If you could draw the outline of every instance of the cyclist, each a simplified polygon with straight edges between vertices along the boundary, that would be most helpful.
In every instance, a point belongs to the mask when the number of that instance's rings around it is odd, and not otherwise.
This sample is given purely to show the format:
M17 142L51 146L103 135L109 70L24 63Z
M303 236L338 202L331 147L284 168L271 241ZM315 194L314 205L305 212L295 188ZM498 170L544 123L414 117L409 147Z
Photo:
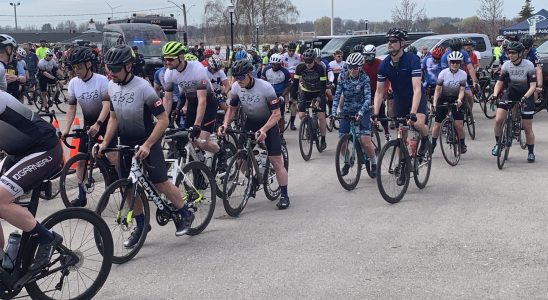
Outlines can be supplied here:
M423 60L422 67L424 81L423 84L424 88L426 88L427 96L431 96L433 91L437 84L437 79L439 74L443 69L441 65L441 58L445 51L442 47L437 47L432 49L430 54Z
M377 87L374 99L374 111L371 117L375 123L380 110L383 99L385 94L384 83L386 79L390 80L394 98L393 107L394 116L398 118L409 117L409 124L414 126L421 135L421 145L418 152L419 156L423 156L429 149L425 149L428 142L428 129L425 125L426 99L422 90L421 79L421 69L419 57L413 53L403 51L407 38L407 31L397 28L392 28L386 34L389 55L382 61L378 71L377 80ZM403 185L405 181L405 173L400 171L401 175L397 179L397 185ZM401 168L406 167L402 165Z
M218 130L218 135L224 135L225 128L227 128L234 118L240 106L247 117L245 126L245 130L251 130L256 132L256 139L260 142L264 141L266 145L269 160L273 167L276 173L276 178L280 187L281 193L277 206L280 209L285 209L289 207L290 203L287 186L288 184L288 173L284 166L284 162L281 153L281 143L278 124L281 116L278 98L274 89L271 84L261 79L253 78L252 73L253 67L250 61L246 60L240 60L235 63L232 68L232 73L236 80L232 86L230 94L230 105L223 124Z
M510 42L507 48L509 60L502 65L500 77L496 83L492 97L495 99L501 95L503 87L506 85L506 90L503 94L504 99L517 101L519 98L523 106L522 113L522 125L525 132L528 151L528 162L535 162L534 146L535 136L534 136L532 124L534 112L534 101L533 97L536 87L536 75L535 68L532 62L523 58L524 46L519 42ZM496 157L500 151L498 144L500 137L502 124L506 117L506 111L509 109L516 109L516 107L508 107L503 103L499 103L496 113L494 131L497 144L493 147L492 154Z
M185 49L183 45L179 42L170 42L163 46L163 55L167 62L168 69L165 74L165 85L164 106L171 108L171 103L173 88L175 85L179 85L179 90L186 100L184 104L180 102L178 110L182 107L185 114L185 126L188 128L192 127L191 138L198 138L204 142L198 143L198 147L213 154L219 152L219 145L215 142L210 140L210 134L215 132L215 124L217 108L217 102L213 93L212 88L207 69L198 61L186 61L184 57ZM171 109L166 109L169 113Z
M213 57L217 58L222 62L224 62L225 58L224 55L221 54L221 47L219 46L215 46L214 51Z
M502 48L502 44L505 39L504 36L500 35L496 37L496 45L497 46L493 47L492 52L493 55L492 60L489 65L492 65L495 61L499 61L499 60L501 53Z
M44 59L46 56L46 51L48 50L47 41L45 40L40 40L40 47L36 48L35 52L39 59L40 60Z
M371 140L371 123L370 116L371 94L371 88L369 76L361 70L365 62L365 59L362 53L352 53L347 57L346 64L348 70L340 75L333 103L332 113L329 117L334 118L339 106L339 99L343 98L340 110L339 115L355 116L360 124L358 134L360 137L364 151L371 160L371 173L375 175L377 162L374 147ZM340 119L339 138L350 132L350 120ZM350 162L346 162L341 171L343 176L347 175L351 166ZM346 152L346 149L341 150Z
M543 90L543 65L538 55L537 49L533 47L533 37L529 35L523 35L520 41L524 47L524 51L522 56L532 62L535 67L537 80L537 83L535 95L535 101Z
M140 160L146 159L154 168L148 169L148 176L159 192L164 194L180 212L180 218L175 219L176 237L187 233L194 218L193 214L185 203L178 188L168 179L166 166L160 140L168 126L169 119L161 99L146 80L132 74L132 63L135 58L134 53L128 45L119 45L112 48L105 54L104 59L106 66L111 73L112 79L108 85L108 94L110 98L110 116L103 142L99 145L99 155L107 147L114 138L117 131L121 144L129 146L139 146L139 150L133 155ZM138 200L134 207L134 214L137 225L131 235L124 243L125 248L132 248L138 241L144 229L144 220L142 203ZM132 154L120 155L119 166L120 178L127 178L130 171ZM154 116L158 122L154 124Z
M282 66L288 70L291 76L291 80L293 80L297 66L303 61L302 55L296 52L297 44L291 40L288 45L288 49L287 53L281 54L282 62ZM294 123L296 117L297 111L297 104L290 101L290 108L291 114L289 122L290 122L290 129L295 130L297 129ZM296 95L290 95L291 100L296 97Z
M163 67L157 70L154 75L154 88L158 95L159 96L161 96L161 93L165 86L165 73L167 69L167 64L166 60L162 57L163 65ZM178 105L179 100L180 102L180 96L179 89L177 85L176 84L173 88L172 98L171 101L172 105L170 111L175 111L175 110ZM180 120L176 123L180 125Z
M461 108L463 103L464 94L467 78L466 73L459 68L465 57L459 52L454 50L448 57L450 67L441 71L437 77L435 90L433 100L433 108L435 111L435 121L432 132L432 153L437 145L441 123L447 115L449 109L447 106L439 107L439 104L447 104L456 102L458 106L451 106L452 115L455 121L455 126L459 142L461 153L467 153L467 147L465 143L464 122L464 114Z
M463 48L469 56L471 62L474 69L476 71L480 64L479 58L475 52L473 48L474 44L473 40L469 39L463 39Z
M34 51L30 45L29 44L25 44L24 48L26 52L25 62L26 62L28 72L27 87L31 89L34 93L34 87L35 89L37 79L36 77L38 69L38 64L39 60L37 56L33 51ZM29 103L27 104L32 105L33 103L31 99L28 99Z
M273 87L275 91L278 98L282 96L285 100L289 94L289 90L291 86L291 76L288 70L284 68L281 64L282 60L280 55L276 53L271 56L269 60L269 65L264 68L261 78L266 81L270 83ZM281 114L281 117L278 123L282 131L285 127L284 106L283 102L279 103ZM283 144L285 144L285 140L282 133L280 133L281 140Z
M18 99L23 103L22 94L28 81L29 75L25 59L26 55L26 51L21 47L20 46L17 50L16 59L17 59L18 69L23 69L24 73L24 75L19 77L19 95Z
M61 72L58 68L58 65L54 58L54 54L52 49L48 49L46 52L46 57L40 60L38 64L38 79L40 90L40 96L44 105L46 110L48 110L48 101L47 88L48 84L58 84L58 79L56 78L62 76Z
M321 138L320 148L322 151L327 148L325 137L327 128L326 127L325 110L326 112L326 99L325 95L327 76L326 69L322 64L317 62L316 57L316 51L313 49L308 49L303 53L304 62L299 64L295 71L294 78L291 90L291 96L294 102L296 101L295 97L298 97L298 104L299 118L302 120L308 107L310 106L313 100L317 101L316 106L318 110L317 114L319 123Z
M204 67L208 67L209 59L209 58L213 57L213 56L215 53L212 49L208 48L209 49L205 49L203 53L203 58L201 62Z
M227 108L226 99L228 93L230 89L230 85L227 77L223 69L221 61L217 58L210 56L207 69L208 70L207 74L212 84L212 88L217 95L217 103L220 108L226 112Z
M11 62L13 58L17 48L17 44L15 40L11 36L4 34L0 34L0 90L5 91L7 90L8 84L6 78L6 69Z
M108 80L105 76L98 74L92 72L92 62L94 55L89 47L76 47L70 54L68 60L77 76L70 80L68 87L68 106L65 130L63 131L62 138L69 133L76 114L77 106L77 102L80 106L84 119L84 128L89 128L88 133L94 136L99 135L104 136L105 134L110 109L110 105L108 93ZM85 161L80 159L77 164L77 176L79 180L78 186L79 190L78 198L71 201L71 206L84 207L87 205L87 194L82 182L84 178L83 170ZM86 153L90 142L87 135L80 138L78 152L82 153ZM116 153L110 153L107 155L112 165L116 165L117 159ZM114 147L116 144L113 139L108 147Z
M7 84L7 92L17 99L21 98L20 97L20 85L25 83L26 79L26 71L24 65L20 63L20 49L23 53L25 51L21 48L17 48L13 56L16 59L12 59L6 66L5 73Z
M131 47L134 52L135 56L132 67L132 73L135 75L146 79L144 68L145 66L145 62L144 55L139 53L138 50L139 52L138 46L135 45Z

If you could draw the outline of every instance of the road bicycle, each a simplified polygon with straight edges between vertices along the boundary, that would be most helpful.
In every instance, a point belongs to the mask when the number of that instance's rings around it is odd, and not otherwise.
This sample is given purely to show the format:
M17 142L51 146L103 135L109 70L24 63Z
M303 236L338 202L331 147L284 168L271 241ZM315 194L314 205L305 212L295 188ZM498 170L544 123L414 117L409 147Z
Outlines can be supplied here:
M305 115L300 124L299 129L299 147L301 155L305 161L310 160L314 143L319 153L323 152L320 142L320 135L319 120L317 116L319 101L320 100L316 98L315 100L312 100L310 106L306 109ZM312 109L312 113L310 112Z
M415 183L419 189L425 188L430 175L432 159L431 154L431 144L430 139L426 139L427 145L423 146L424 154L416 150L421 148L422 139L413 126L407 125L408 118L384 118L401 126L397 133L397 138L389 141L384 145L380 152L377 165L377 184L380 192L384 200L390 203L396 203L400 201L406 193L410 180L410 173L412 173ZM407 146L408 141L404 140L404 131L408 131L411 128L409 143L414 143L413 138L416 142L416 146L411 146L411 154Z
M475 128L475 122L472 109L471 109L469 104L468 101L464 100L463 107L464 120L463 120L469 134L472 140L475 140L476 131Z
M358 133L360 122L353 116L344 115L346 116L335 117L335 119L341 120L347 120L350 124L350 131L339 139L336 149L335 166L337 177L342 187L347 190L353 190L357 185L361 176L362 166L365 166L367 173L371 178L375 178L376 174L371 170L371 158L366 156ZM378 156L381 146L381 142L377 127L372 125L370 134L375 152L375 156Z
M525 134L522 125L522 105L521 101L501 100L501 102L508 108L506 112L506 117L503 122L501 135L497 144L498 148L497 157L497 165L500 170L502 170L509 154L510 148L514 139L519 142L522 149L526 149ZM513 110L513 106L517 106L516 112L514 116Z
M41 96L40 97L40 92L36 91L37 95L34 100L34 104L38 111L47 111L55 105L59 111L64 114L66 113L66 107L68 99L68 92L67 88L64 88L60 82L55 83L47 85L47 107L44 103Z
M443 156L446 162L451 166L456 166L460 159L461 155L461 151L460 142L458 136L452 111L452 107L458 107L458 103L447 103L438 105L438 108L443 107L448 107L448 114L441 123L440 127L439 138L439 143L441 150Z

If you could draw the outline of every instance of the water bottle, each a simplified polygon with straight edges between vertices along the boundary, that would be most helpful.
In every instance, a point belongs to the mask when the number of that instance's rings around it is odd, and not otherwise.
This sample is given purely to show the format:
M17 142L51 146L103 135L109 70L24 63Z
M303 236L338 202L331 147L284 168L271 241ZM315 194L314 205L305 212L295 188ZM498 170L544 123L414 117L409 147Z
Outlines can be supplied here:
M205 161L205 155L204 151L198 148L195 148L196 156L198 157L196 157L198 161L203 162Z
M409 139L408 140L407 146L408 152L411 157L415 157L417 148L417 141L416 136L414 136Z
M266 154L263 152L262 152L256 157L259 168L260 176L260 178L262 178L265 170L266 164Z
M211 152L207 151L205 151L204 158L204 163L205 163L207 167L211 169L212 165L213 155Z
M18 251L21 238L21 236L18 231L15 231L10 234L8 241L8 244L6 248L6 253L2 262L2 267L7 270L10 270L14 268L15 263L17 256Z

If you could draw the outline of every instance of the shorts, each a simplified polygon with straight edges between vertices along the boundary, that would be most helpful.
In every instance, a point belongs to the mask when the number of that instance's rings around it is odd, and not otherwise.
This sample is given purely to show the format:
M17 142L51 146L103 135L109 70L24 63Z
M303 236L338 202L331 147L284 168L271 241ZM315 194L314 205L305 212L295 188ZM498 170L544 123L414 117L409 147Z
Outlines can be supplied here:
M407 117L410 113L412 105L412 99L409 99L409 101L400 101L399 99L395 99L393 105L393 109L394 117L399 118ZM427 102L425 95L423 94L421 97L420 103L417 112L418 113L426 114L426 110Z
M216 102L212 104L209 100L208 101L203 119L202 118L201 130L206 132L211 133L215 132L215 125L217 110L217 106ZM197 104L192 107L189 103L187 112L185 116L185 122L186 128L190 128L194 125L196 118Z
M534 96L530 96L527 101L522 107L522 119L525 120L532 120L534 116L535 111L535 107ZM508 110L508 107L508 106L512 107L517 103L512 103L507 106L505 103L501 102L497 103L497 107L501 109ZM510 93L505 92L502 98L504 100L508 100L509 98L508 94Z
M319 107L317 111L318 112L326 112L327 101L326 100L325 94L326 93L322 94L319 92L307 92L299 91L298 96L298 111L301 112L306 112L308 107L311 105L312 100L319 97L320 98Z
M266 146L267 150L268 156L281 156L281 139L279 130L279 126L274 125L270 130L268 130L266 134L267 136L264 142ZM258 126L257 124L253 124L248 122L245 126L245 130L257 131L263 126ZM243 140L243 135L241 135L238 144L243 145L244 141Z
M439 105L436 107L435 118L435 122L440 123L444 120L448 113L449 107L447 106L442 106L440 107ZM458 110L456 106L452 105L451 108L452 115L454 119L454 120L458 120L460 121L464 120L463 106L461 106ZM445 99L441 99L441 101L439 104L445 104L450 103L449 100Z
M0 171L6 170L0 178L0 187L5 188L15 199L31 190L40 186L43 181L52 176L61 169L63 162L63 151L59 142L55 147L47 151L36 152L25 156L9 156L0 163Z
M48 84L55 84L56 82L56 80L48 78L42 75L40 75L38 80L39 82L39 87L41 92L47 92L47 88Z
M164 182L168 180L167 173L167 167L166 163L164 159L164 155L161 146L161 142L157 141L150 149L149 156L145 159L153 168L147 170L148 178L151 182L155 184ZM119 178L128 178L131 168L131 164L134 153L132 152L130 153L126 152L119 156L118 171ZM131 144L126 146L132 146Z
M370 112L366 112L361 119L357 133L358 136L370 136L371 134L371 129ZM350 124L351 120L341 119L339 121L339 138L350 132Z

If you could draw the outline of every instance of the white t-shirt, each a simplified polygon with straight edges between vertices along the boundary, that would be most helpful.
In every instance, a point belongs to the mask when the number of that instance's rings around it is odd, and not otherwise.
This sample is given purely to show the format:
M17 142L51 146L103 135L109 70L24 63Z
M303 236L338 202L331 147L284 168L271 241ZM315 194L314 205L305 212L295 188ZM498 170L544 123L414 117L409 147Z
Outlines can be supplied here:
M75 105L79 102L84 118L85 125L90 125L94 124L99 116L102 109L102 101L109 101L108 92L108 79L104 76L99 74L93 73L91 78L87 81L83 81L77 77L71 79L68 86L68 105Z
M289 56L289 54L285 52L282 56L282 66L288 70L291 74L294 74L296 69L297 65L302 61L301 54L297 53L294 53L293 56Z
M224 71L222 70L220 70L214 73L211 73L206 67L207 71L207 74L209 78L213 88L213 90L219 89L222 90L222 82L225 80L227 80L227 77Z

